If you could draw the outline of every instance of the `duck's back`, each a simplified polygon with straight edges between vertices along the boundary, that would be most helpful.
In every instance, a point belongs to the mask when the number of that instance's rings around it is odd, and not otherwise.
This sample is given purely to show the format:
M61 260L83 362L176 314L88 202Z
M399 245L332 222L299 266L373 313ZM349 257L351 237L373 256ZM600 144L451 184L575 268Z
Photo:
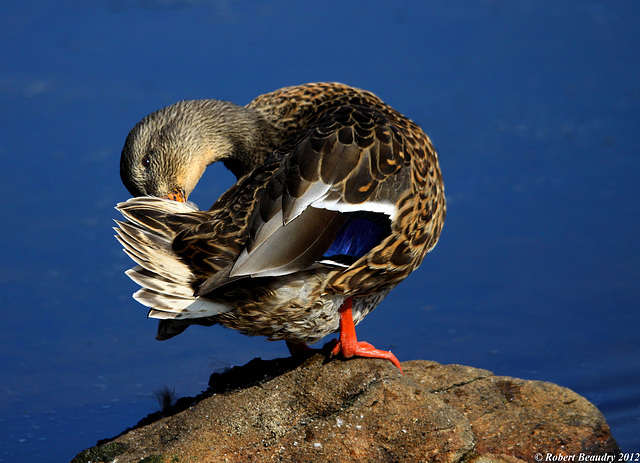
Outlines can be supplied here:
M337 83L314 83L284 88L257 97L248 106L261 112L280 128L284 142L278 154L289 157L287 171L280 179L291 196L301 198L318 180L340 186L332 193L334 201L362 206L366 209L386 213L390 216L392 233L356 265L337 274L327 285L336 291L347 295L353 288L380 287L398 283L420 264L426 253L434 247L438 240L446 212L443 182L436 152L430 140L419 126L383 102L373 93ZM337 163L343 171L343 177L339 174L331 179L327 178ZM388 205L394 210L389 213Z

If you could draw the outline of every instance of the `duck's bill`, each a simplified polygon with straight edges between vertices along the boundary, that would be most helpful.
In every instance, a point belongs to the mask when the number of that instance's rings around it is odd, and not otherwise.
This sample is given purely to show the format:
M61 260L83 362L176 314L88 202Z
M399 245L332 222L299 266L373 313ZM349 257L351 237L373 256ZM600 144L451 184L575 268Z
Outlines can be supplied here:
M187 199L184 190L176 188L171 192L164 198L179 202L186 202Z

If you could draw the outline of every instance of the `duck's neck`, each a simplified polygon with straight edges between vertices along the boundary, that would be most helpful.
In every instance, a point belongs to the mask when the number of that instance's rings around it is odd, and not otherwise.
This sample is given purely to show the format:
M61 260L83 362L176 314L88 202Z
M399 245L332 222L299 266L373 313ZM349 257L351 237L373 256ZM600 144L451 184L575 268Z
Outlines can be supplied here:
M227 168L239 179L259 166L280 142L277 129L255 109L238 106L229 102L213 100L205 100L202 109L202 122L201 133L203 137L202 142L205 147L205 161L207 165L217 161L222 161Z

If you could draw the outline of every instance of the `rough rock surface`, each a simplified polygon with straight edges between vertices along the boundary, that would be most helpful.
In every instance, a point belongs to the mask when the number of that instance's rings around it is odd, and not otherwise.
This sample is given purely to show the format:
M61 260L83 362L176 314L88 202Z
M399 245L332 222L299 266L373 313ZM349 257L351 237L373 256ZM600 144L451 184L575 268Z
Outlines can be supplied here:
M263 361L259 359L211 377L209 390L197 397L180 399L170 410L152 415L118 437L78 454L72 463L106 461L129 462L344 462L505 462L536 461L536 455L591 455L614 454L619 450L601 413L587 400L570 390L550 383L495 376L490 371L458 365L443 365L428 361L403 362L404 376L389 361L369 359L338 360L327 362L323 356L316 355L306 360L282 359Z

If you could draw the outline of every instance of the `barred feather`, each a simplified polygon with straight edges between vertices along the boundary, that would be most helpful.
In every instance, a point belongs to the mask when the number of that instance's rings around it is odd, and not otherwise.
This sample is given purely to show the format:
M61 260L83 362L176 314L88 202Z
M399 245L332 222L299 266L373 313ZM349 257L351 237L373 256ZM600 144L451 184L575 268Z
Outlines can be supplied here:
M134 299L150 308L149 317L163 319L201 318L216 315L232 309L232 305L215 302L196 296L191 285L195 279L191 268L180 260L171 247L177 231L166 224L170 215L190 213L199 210L193 203L184 203L158 198L138 197L118 204L117 208L128 221L116 221L119 227L115 227L116 237L123 246L125 251L138 265L125 273L143 288L132 295Z
M190 324L209 325L219 323L248 334L300 342L313 342L340 328L339 310L345 299L353 299L353 318L356 324L383 299L385 295L415 269L438 241L446 213L444 190L437 155L428 137L417 125L369 92L335 83L317 83L285 88L258 97L245 107L215 100L182 101L147 116L130 132L121 156L121 176L131 194L187 198L207 165L222 160L239 180L206 211L197 210L196 205L141 195L117 206L125 220L116 222L116 236L137 266L126 272L141 287L134 298L151 309L148 316L161 319L157 339L166 339L183 331Z

